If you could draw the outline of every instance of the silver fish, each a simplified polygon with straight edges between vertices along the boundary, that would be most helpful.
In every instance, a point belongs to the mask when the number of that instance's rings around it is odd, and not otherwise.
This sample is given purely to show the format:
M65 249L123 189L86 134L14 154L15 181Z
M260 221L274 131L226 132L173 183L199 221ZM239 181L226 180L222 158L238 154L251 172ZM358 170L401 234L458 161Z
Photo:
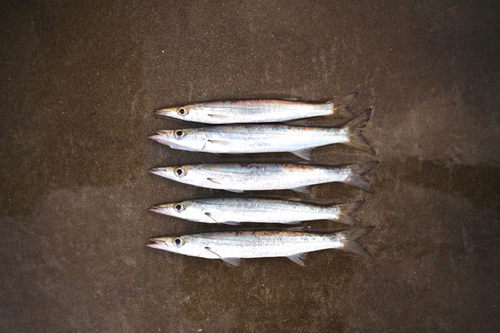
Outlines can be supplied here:
M326 103L308 103L295 101L277 100L244 100L222 101L193 104L180 107L158 109L155 113L161 116L197 122L212 124L253 123L276 122L283 122L305 118L331 115L343 118L348 118L353 116L352 112L346 108L346 105L358 95L354 93L339 99L330 101Z
M342 204L325 206L305 203L289 200L285 200L243 197L213 197L207 198L197 199L159 205L151 207L150 211L162 214L181 218L196 222L209 223L220 223L232 225L238 225L242 222L267 223L275 223L292 224L304 221L321 220L326 219L351 225L358 225L357 221L351 214L360 208L364 203L364 201L355 201Z
M275 124L271 125L242 125L220 126L192 129L162 130L156 132L150 138L171 147L171 148L198 152L235 154L246 153L281 152L290 152L302 158L309 160L312 149L318 147L337 143L341 143L373 154L375 153L361 133L370 118L371 110L370 108L340 128L325 128L292 126Z
M304 267L303 260L308 252L330 249L338 249L354 253L363 256L368 256L363 247L357 240L369 233L374 227L362 227L337 233L319 233L284 231L246 231L224 232L212 232L171 237L153 238L146 245L150 247L180 254L211 259L221 259L235 266L239 266L242 258L285 257Z
M335 182L342 182L356 186L366 191L373 192L370 184L362 175L370 171L379 162L374 161L361 164L356 164L340 167L331 167L297 164L265 163L239 164L235 163L221 164L201 164L153 168L149 172L159 176L183 183L201 187L226 190L239 193L244 191L267 190L276 190L291 189L296 191L307 192L307 186L324 183Z

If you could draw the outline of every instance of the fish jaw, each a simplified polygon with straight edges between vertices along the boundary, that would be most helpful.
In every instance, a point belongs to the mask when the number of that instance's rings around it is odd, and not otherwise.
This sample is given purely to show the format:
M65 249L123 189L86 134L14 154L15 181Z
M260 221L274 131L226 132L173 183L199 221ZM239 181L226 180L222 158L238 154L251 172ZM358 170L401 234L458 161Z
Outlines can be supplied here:
M170 145L172 133L171 132L173 131L167 130L158 130L160 131L155 131L154 134L150 135L149 138L158 142L165 145Z
M178 182L198 186L202 186L203 182L207 180L203 172L203 170L199 170L199 166L195 165L186 165L184 166L157 167L156 167L149 170L149 173Z
M180 109L182 109L182 107L179 108L175 107L173 108L165 108L159 109L155 111L155 114L162 117L166 117L171 118L180 119L184 120L184 117L187 115L185 111L183 112L185 113L184 115L180 113Z
M175 176L174 175L174 167L157 167L149 170L149 173L165 178L175 180L177 180Z
M205 148L207 139L206 135L198 130L188 129L179 129L175 130L161 130L157 131L152 135L148 137L164 145L168 145L170 148L175 149L191 151L201 151Z
M169 247L167 241L168 243L169 239L168 237L164 237L160 238L153 238L149 239L148 243L146 243L146 246L149 247L157 249L169 251Z
M203 243L196 242L196 235L182 235L184 236L170 237L151 238L147 244L146 242L146 246L149 247L183 255L199 257L210 258L214 259L219 257L208 251L207 251Z
M165 215L172 216L178 216L178 214L176 214L171 204L164 204L160 205L152 206L149 210L149 211Z

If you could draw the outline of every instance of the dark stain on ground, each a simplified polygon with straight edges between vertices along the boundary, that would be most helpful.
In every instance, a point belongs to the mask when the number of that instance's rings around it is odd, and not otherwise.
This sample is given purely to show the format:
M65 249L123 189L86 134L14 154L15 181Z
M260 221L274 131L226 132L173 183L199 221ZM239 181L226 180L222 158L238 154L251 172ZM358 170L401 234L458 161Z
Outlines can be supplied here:
M301 267L284 258L270 259L253 259L244 260L241 268L226 267L221 261L190 259L186 263L179 281L184 295L190 295L190 302L186 302L184 307L192 318L197 321L227 313L233 317L233 331L245 331L280 330L281 327L314 326L322 331L330 329L340 332L344 331L341 314L333 315L325 322L319 318L322 311L333 306L351 279L352 274L351 261L360 259L351 255L341 254L336 251L324 251L308 255L306 260L308 268ZM288 295L289 301L286 312L282 307L282 295ZM261 320L250 323L244 319L249 315L258 316ZM214 286L217 292L213 292L212 288L204 288L204 286ZM199 275L199 269L203 269L207 274ZM339 267L342 267L342 275L337 273ZM245 307L239 306L244 298ZM318 283L321 279L325 283ZM234 288L237 283L238 289Z
M420 187L436 190L450 195L468 199L478 208L484 209L486 208L495 210L499 209L500 195L500 166L490 164L483 162L476 165L458 165L451 162L447 163L440 160L428 161L430 160L421 160L416 157L411 157L404 160L386 160L378 167L382 171L373 175L380 187L387 187L395 183L388 178L381 175L391 174L392 180L416 185Z
M4 61L4 77L12 83L4 85L2 101L9 105L0 124L1 138L2 180L0 184L2 207L0 214L4 216L29 215L50 191L62 188L75 189L82 186L106 186L134 179L134 175L143 161L142 154L136 154L142 144L142 110L140 58L140 48L127 31L126 22L120 21L112 6L94 10L89 7L75 4L64 6L57 11L52 11L51 7L41 2L27 8L6 6L2 13L5 24L10 23L9 30L22 32L22 34L2 34L3 54L8 56ZM124 32L118 35L111 34L116 28ZM16 38L24 38L23 45L17 43ZM71 16L75 11L79 12L76 18ZM18 63L19 67L10 67Z

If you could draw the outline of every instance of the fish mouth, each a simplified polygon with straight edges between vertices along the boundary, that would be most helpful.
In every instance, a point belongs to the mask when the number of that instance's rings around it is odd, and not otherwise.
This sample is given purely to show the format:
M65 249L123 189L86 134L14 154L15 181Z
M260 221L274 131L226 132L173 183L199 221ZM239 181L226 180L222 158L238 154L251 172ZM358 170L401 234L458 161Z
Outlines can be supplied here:
M148 138L163 144L170 144L170 139L169 141L168 133L165 131L159 130L161 131L154 131L152 135L148 136Z
M155 175L159 176L164 177L165 172L164 168L151 168L148 172Z
M160 136L161 138L161 134L163 134L159 131L156 131L151 135L147 137L149 138L157 141Z
M165 209L166 208L161 205L155 205L157 206L153 206L149 208L149 211L157 213L163 213Z
M159 249L161 249L162 248L161 241L158 240L154 238L152 238L148 240L148 243L144 244L148 247Z
M163 108L155 111L155 114L159 116L168 117L172 117L173 115L177 115L176 108Z

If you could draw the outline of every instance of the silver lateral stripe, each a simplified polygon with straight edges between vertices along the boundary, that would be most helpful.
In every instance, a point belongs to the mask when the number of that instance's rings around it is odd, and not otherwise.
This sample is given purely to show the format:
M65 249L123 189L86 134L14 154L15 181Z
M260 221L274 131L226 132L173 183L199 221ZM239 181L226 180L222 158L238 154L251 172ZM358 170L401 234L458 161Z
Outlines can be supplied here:
M368 256L362 245L357 241L372 230L372 227L362 227L332 234L289 231L247 231L225 232L214 232L170 237L154 238L146 245L150 247L180 254L211 259L220 259L238 267L241 258L287 257L300 265L304 265L303 260L306 254L310 252L328 249L337 249L357 254L363 256Z
M310 103L287 100L270 100L266 99L256 100L245 100L219 101L193 104L177 107L159 109L155 113L160 116L210 124L256 123L277 122L285 122L293 120L321 116L333 116L339 118L351 118L354 114L346 107L357 95L357 93L352 93L341 98L332 100L325 103Z

